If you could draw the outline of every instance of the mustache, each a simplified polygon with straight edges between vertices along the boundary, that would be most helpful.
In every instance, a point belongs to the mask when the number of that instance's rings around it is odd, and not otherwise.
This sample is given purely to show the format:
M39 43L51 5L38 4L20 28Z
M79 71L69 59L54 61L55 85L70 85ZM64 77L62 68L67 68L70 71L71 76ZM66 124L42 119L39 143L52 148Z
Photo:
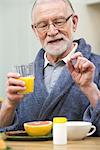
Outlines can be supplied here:
M65 37L63 36L57 36L55 37L49 37L46 41L47 43L51 43L57 41L65 40Z
M58 38L60 39L54 39L47 42L50 43L63 40L63 38Z

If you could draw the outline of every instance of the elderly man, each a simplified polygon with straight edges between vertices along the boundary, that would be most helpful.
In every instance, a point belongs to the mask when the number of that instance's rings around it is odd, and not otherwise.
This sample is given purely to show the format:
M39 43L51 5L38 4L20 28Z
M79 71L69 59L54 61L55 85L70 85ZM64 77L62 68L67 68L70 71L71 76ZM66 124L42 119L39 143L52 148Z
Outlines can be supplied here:
M34 64L33 62L34 67L35 81L35 87L34 92L25 96L18 94L18 90L25 90L25 84L21 81L16 79L20 78L19 74L13 73L8 73L7 88L7 98L2 105L0 112L0 131L16 130L23 129L23 124L24 122L40 120L52 120L54 116L64 116L68 118L68 120L83 120L92 122L97 128L95 135L100 136L100 74L100 56L95 55L91 51L91 46L87 44L84 39L74 40L73 35L77 28L78 17L75 13L73 8L71 4L68 0L37 0L34 4L32 10L32 28L36 35L39 39L41 43L42 48L37 55Z

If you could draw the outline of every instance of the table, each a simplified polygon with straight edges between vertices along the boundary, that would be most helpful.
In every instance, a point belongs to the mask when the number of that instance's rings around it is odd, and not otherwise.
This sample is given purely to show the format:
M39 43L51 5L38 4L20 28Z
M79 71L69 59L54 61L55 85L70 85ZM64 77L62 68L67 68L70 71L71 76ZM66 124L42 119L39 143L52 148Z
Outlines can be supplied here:
M86 139L78 141L67 141L69 142L65 145L60 146L56 145L53 145L52 141L6 141L7 145L13 148L13 150L100 150L100 137L87 137Z

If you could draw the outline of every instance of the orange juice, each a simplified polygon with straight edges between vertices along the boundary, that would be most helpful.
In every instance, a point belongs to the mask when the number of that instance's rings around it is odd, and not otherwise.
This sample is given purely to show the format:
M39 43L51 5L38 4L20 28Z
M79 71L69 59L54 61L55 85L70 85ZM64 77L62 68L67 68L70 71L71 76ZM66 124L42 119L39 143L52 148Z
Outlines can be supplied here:
M20 94L28 94L32 92L33 92L34 88L34 81L35 77L33 76L28 76L26 77L20 77L19 79L25 82L26 89L23 91L19 91Z

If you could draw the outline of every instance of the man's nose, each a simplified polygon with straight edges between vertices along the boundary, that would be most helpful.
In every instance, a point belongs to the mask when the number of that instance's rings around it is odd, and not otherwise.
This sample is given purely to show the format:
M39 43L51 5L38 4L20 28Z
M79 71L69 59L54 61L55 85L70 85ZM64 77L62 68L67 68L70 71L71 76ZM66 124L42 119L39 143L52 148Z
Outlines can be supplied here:
M49 36L53 36L57 35L59 31L58 30L53 24L49 24L47 35Z

